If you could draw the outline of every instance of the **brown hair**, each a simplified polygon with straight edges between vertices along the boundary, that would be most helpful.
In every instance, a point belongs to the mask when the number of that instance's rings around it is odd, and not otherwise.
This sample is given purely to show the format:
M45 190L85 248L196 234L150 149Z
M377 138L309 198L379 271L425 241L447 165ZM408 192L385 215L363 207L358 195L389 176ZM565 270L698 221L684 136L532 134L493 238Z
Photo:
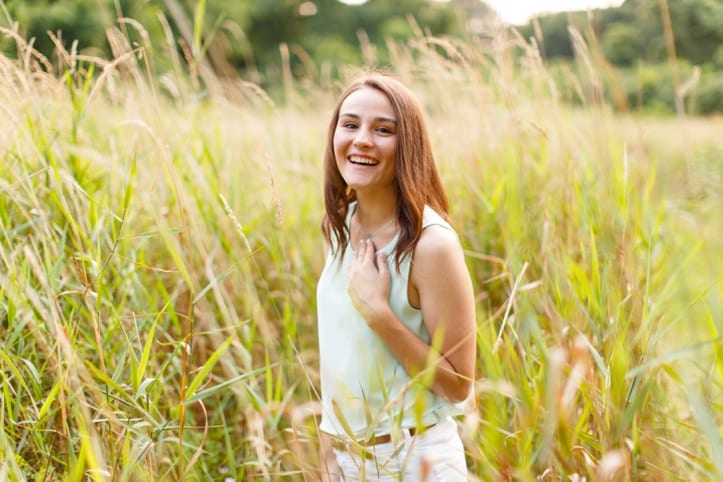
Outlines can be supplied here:
M349 229L345 222L350 203L356 199L356 194L345 182L338 169L334 153L333 141L342 102L352 93L363 88L372 88L381 91L389 99L397 119L398 142L395 167L395 189L397 200L397 217L400 227L400 234L394 255L397 270L404 256L411 254L422 232L422 219L424 206L428 205L448 221L449 204L434 159L422 107L414 95L403 83L386 74L368 73L352 81L337 100L329 126L324 158L324 184L325 214L322 224L323 234L333 250L335 256L340 257L350 237Z

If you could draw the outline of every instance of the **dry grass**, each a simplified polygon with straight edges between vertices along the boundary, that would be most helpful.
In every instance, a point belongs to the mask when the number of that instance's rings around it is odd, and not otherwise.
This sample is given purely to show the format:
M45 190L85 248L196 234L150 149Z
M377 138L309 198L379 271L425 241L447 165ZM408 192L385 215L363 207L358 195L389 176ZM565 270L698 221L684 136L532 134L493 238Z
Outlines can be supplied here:
M253 84L205 78L208 91L178 63L173 71L154 75L145 49L131 50L118 31L113 34L115 60L92 59L65 52L61 72L54 71L18 37L20 60L0 59L0 334L0 478L7 480L300 480L311 478L316 458L318 368L316 355L314 288L321 265L321 151L336 84L324 77L287 80L285 101L275 101ZM478 298L478 376L475 407L460 421L471 469L479 480L713 480L723 476L721 435L722 329L721 156L720 119L652 119L615 116L602 104L569 109L533 47L502 36L491 45L468 45L421 37L406 45L393 45L395 73L420 94L428 110L435 149L463 239Z

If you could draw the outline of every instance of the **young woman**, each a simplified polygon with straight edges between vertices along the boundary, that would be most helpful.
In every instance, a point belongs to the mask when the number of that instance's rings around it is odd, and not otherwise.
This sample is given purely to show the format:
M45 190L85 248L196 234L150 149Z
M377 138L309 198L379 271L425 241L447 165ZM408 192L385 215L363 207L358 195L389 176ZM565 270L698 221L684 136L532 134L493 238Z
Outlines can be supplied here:
M472 285L459 240L448 219L448 201L436 169L422 109L410 90L391 76L374 73L354 80L339 98L330 123L324 161L325 216L321 225L328 257L317 287L317 297L323 415L320 426L327 474L336 480L467 480L465 453L452 416L461 414L474 382L476 321Z

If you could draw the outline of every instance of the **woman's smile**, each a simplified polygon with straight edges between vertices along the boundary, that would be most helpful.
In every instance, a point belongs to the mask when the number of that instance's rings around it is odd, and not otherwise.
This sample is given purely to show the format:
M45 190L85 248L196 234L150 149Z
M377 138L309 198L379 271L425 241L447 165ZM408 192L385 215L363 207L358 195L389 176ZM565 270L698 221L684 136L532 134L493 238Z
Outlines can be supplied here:
M371 166L375 166L380 163L374 159L364 156L353 155L349 157L349 161L354 164L357 164Z

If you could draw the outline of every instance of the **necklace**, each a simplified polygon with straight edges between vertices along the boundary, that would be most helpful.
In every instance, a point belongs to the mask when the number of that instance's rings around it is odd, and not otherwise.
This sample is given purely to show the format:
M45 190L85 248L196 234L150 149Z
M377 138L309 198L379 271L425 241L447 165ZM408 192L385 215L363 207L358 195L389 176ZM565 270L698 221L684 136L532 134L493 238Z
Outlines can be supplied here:
M375 233L377 234L387 228L388 226L397 222L396 217L393 217L389 220L379 227L371 231L365 229L362 223L359 218L358 214L356 214L357 225L358 225L360 232L360 240L369 240L373 239Z

